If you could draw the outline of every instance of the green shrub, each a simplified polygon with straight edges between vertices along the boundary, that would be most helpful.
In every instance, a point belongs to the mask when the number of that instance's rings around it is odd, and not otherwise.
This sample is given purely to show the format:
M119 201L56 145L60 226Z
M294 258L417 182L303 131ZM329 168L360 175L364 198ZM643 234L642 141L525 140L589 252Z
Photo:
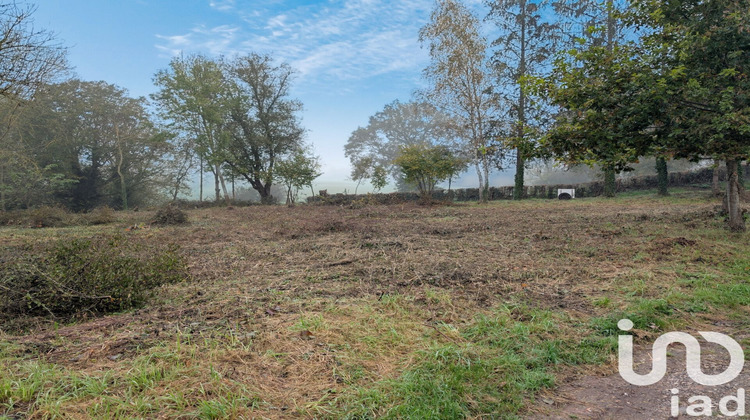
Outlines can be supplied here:
M176 206L171 204L171 203L159 209L156 214L153 223L159 225L179 225L188 223L187 214Z
M19 252L15 258L0 259L0 317L51 315L55 317L68 318L85 313L98 314L124 310L142 305L153 293L155 288L161 285L178 282L188 277L186 265L176 246L144 247L121 236L91 238L61 241L36 256L29 256L28 252Z

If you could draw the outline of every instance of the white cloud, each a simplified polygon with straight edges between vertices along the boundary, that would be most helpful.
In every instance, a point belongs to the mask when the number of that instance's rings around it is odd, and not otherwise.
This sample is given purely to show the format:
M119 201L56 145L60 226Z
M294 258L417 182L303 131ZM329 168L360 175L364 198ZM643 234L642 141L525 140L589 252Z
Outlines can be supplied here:
M157 34L156 37L164 42L156 44L156 48L169 56L176 56L183 52L201 52L213 55L228 55L240 52L234 48L240 31L239 27L228 25L222 25L209 28L203 25L200 25L195 27L186 34L166 36Z
M217 10L226 12L234 9L236 1L234 0L213 0L208 3L210 7Z
M392 72L417 72L426 64L427 54L421 49L417 39L419 29L428 19L434 0L404 0L397 2L381 0L331 0L317 4L285 9L278 0L211 0L210 6L217 10L228 11L227 16L235 18L229 23L215 27L197 26L187 33L168 36L158 36L160 50L172 54L178 51L203 52L216 55L249 52L272 53L276 57L291 64L300 74L300 82L308 85L333 79L348 80L360 80Z

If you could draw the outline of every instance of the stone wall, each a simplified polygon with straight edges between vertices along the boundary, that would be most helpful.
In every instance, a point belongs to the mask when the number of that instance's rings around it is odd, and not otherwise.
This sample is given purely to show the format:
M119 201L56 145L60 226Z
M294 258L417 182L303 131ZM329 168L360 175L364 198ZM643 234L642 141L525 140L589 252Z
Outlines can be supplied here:
M323 202L336 205L349 204L358 201L367 201L374 204L391 204L419 200L419 196L413 192L395 192L389 193L358 195L330 194L325 197L307 197L307 202ZM529 186L524 187L526 198L542 198L553 199L557 198L557 189L576 189L576 198L595 197L603 194L603 181L597 181L588 183ZM712 182L713 168L705 168L696 171L669 173L669 187L675 187L693 185L701 185L710 186ZM658 187L657 176L649 176L629 177L617 180L617 191L621 192L654 189ZM434 200L479 201L479 188L466 188L449 191L445 190L435 191L433 195ZM490 187L490 200L501 200L512 199L514 187L510 186ZM726 180L724 167L720 171L720 180Z

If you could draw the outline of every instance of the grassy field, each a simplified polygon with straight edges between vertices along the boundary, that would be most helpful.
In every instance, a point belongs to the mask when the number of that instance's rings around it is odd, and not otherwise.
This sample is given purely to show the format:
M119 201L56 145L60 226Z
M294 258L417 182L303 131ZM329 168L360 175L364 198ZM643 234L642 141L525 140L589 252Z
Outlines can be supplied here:
M616 321L626 316L635 322L635 334L643 341L675 328L691 331L705 328L734 335L747 348L750 343L750 241L747 234L730 234L714 210L717 204L705 190L679 190L661 199L653 191L621 196L615 199L536 200L443 206L374 206L353 209L329 206L219 208L188 211L191 224L177 227L147 227L151 212L117 213L115 222L96 226L34 229L19 227L0 228L0 247L6 252L106 234L122 234L126 240L146 244L177 244L188 262L191 279L159 288L156 296L140 309L99 317L80 317L72 322L44 318L7 320L0 327L0 418L381 418L516 418L541 412L554 387L583 375L615 373Z

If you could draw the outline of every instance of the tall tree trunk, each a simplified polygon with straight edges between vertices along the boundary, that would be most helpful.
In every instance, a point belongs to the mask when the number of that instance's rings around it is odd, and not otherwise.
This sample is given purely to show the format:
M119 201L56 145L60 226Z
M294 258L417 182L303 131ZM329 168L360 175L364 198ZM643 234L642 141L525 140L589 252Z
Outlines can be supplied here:
M119 159L117 163L117 173L120 181L120 185L121 203L124 210L128 210L128 198L125 179L122 170L122 166L124 159L123 153L123 149L120 138L119 133L119 128L115 127L116 136L117 140L117 146Z
M604 196L610 198L615 197L616 193L616 173L614 167L610 166L606 166L603 168L604 172Z
M719 196L721 193L720 189L719 180L720 161L718 159L714 161L712 179L712 192L714 196Z
M482 202L486 204L489 200L489 175L490 169L489 171L490 164L489 159L487 155L485 155L483 160L484 160L483 164L484 174L484 181Z
M484 203L490 202L490 162L489 158L486 154L484 157Z
M480 158L477 158L475 165L478 177L479 183L479 203L483 203L487 201L484 201L484 193L483 195L484 187L484 182L483 178L481 165Z
M525 162L524 149L526 118L525 110L526 102L526 94L521 84L521 80L517 80L519 90L518 113L518 120L516 170L514 180L513 200L520 200L524 198L524 176ZM526 54L526 38L527 12L526 1L522 0L519 5L520 9L520 50L518 74L521 78L525 76L527 71Z
M658 195L663 196L669 195L668 190L669 179L668 168L666 158L662 156L658 156L656 159L657 181L658 185Z
M128 210L128 196L127 192L125 179L121 170L121 164L118 164L117 170L120 181L120 187L121 199L123 210Z
M215 198L214 200L215 202L219 202L221 198L220 183L220 175L218 167L218 165L214 165L212 171L214 175Z
M203 202L203 198L204 170L204 163L202 155L199 160L200 160L200 170L199 168L200 176L199 197L199 202Z
M0 210L5 211L7 210L6 203L5 180L5 165L0 163Z
M607 8L607 48L610 54L614 52L615 34L615 29L614 6L613 0L607 0L606 6ZM611 165L604 165L604 196L611 198L616 196L616 173L614 167Z
M738 184L741 192L745 191L745 176L741 161L738 161L738 167L737 171L738 175Z
M215 164L215 171L217 175L216 182L217 180L216 191L216 201L218 202L220 199L220 191L219 187L221 188L221 192L223 192L225 201L228 206L231 204L228 191L225 180L222 174L220 164Z
M525 170L524 167L525 163L520 148L517 153L516 162L516 171L514 179L513 200L520 200L524 198L524 174Z
M738 176L739 162L733 159L726 161L727 173L727 190L726 199L729 222L729 226L731 230L741 232L746 230L746 228L740 205L740 192Z
M274 204L274 199L270 191L272 185L267 183L267 184L262 187L261 189L257 190L259 193L261 197L261 203L263 204L267 204L269 205Z

